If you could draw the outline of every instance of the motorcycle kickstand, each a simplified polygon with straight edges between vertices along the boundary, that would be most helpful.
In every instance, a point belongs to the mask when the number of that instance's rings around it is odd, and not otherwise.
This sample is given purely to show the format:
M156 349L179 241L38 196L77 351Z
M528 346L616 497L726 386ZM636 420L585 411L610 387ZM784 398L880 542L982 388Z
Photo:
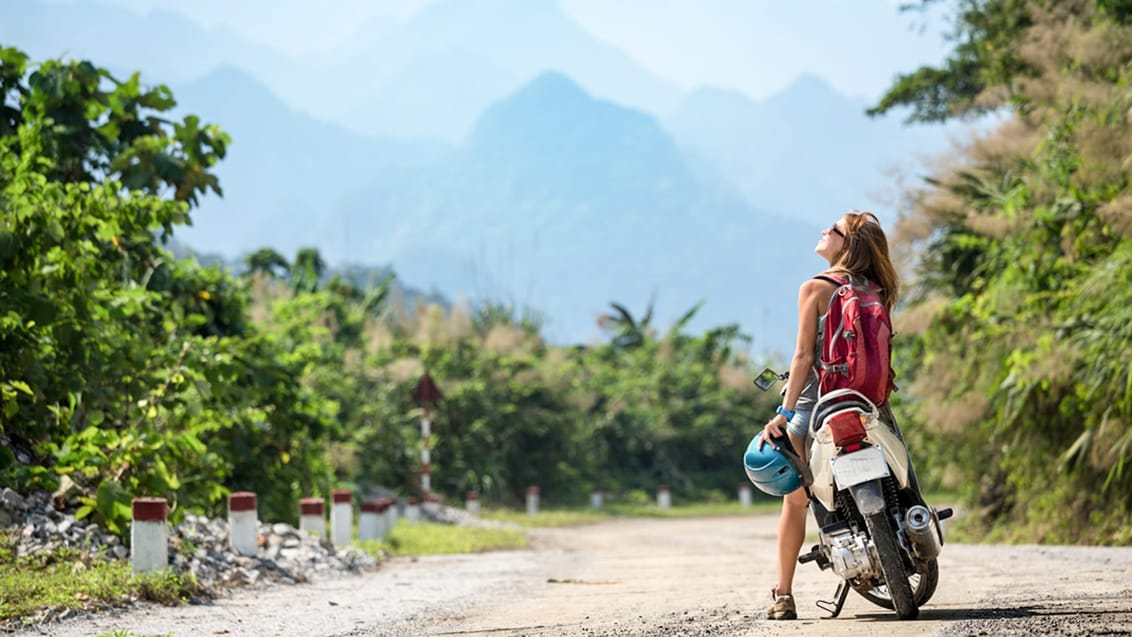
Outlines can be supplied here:
M843 607L850 589L851 588L848 582L843 580L839 585L835 593L836 601L831 601L819 600L815 603L818 607L827 612L831 613L827 620L838 617Z

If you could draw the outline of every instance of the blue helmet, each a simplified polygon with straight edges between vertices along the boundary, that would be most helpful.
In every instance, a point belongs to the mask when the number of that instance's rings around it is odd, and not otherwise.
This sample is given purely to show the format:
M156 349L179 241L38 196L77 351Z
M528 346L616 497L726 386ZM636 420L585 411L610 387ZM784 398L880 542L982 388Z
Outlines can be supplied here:
M756 435L749 444L744 455L744 468L747 476L754 486L765 493L775 496L783 496L805 485L805 469L801 467L800 459L793 451L786 439L768 441L759 448L760 435Z

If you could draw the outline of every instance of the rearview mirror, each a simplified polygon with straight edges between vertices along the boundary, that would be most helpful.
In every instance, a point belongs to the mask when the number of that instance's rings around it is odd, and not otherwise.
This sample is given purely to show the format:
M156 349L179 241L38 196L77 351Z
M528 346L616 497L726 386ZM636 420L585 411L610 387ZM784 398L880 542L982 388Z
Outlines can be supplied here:
M784 377L773 370L767 367L754 378L754 384L761 390L766 391L777 381Z

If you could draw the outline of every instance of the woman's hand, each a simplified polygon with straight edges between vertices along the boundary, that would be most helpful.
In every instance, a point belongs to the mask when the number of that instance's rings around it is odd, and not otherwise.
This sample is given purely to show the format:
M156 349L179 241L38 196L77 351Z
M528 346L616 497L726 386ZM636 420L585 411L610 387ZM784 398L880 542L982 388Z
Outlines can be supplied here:
M771 438L782 438L786 433L786 428L787 420L785 416L781 414L776 414L765 426L763 432L761 433L760 440L758 447L761 451L762 445L771 442Z

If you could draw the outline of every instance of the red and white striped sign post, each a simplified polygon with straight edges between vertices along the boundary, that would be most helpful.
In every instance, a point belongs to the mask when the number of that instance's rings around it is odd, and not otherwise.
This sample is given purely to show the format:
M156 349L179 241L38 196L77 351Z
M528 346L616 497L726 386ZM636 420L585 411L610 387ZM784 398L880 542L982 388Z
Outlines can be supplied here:
M431 432L431 413L430 408L431 404L443 398L441 392L429 374L424 373L412 393L413 400L420 404L422 409L421 428L422 445L421 454L421 485L422 497L427 500L431 491L431 482L430 467L431 463L429 439Z
M228 500L229 542L231 547L237 554L245 556L256 556L258 533L257 506L256 494L252 492L236 492L230 494Z
M167 504L164 498L141 497L132 499L131 548L131 560L133 572L138 573L157 571L166 568L168 564L167 533Z
M671 494L668 486L663 484L658 486L657 500L657 504L660 509L669 509L671 506Z
M332 491L331 525L332 541L335 545L343 546L351 543L353 531L353 520L352 491L348 489L340 489Z
M300 501L300 530L305 531L321 539L325 538L325 519L324 502L322 498L302 498Z
M371 540L380 539L379 526L379 502L375 501L369 501L360 503L360 509L358 525L358 540Z

